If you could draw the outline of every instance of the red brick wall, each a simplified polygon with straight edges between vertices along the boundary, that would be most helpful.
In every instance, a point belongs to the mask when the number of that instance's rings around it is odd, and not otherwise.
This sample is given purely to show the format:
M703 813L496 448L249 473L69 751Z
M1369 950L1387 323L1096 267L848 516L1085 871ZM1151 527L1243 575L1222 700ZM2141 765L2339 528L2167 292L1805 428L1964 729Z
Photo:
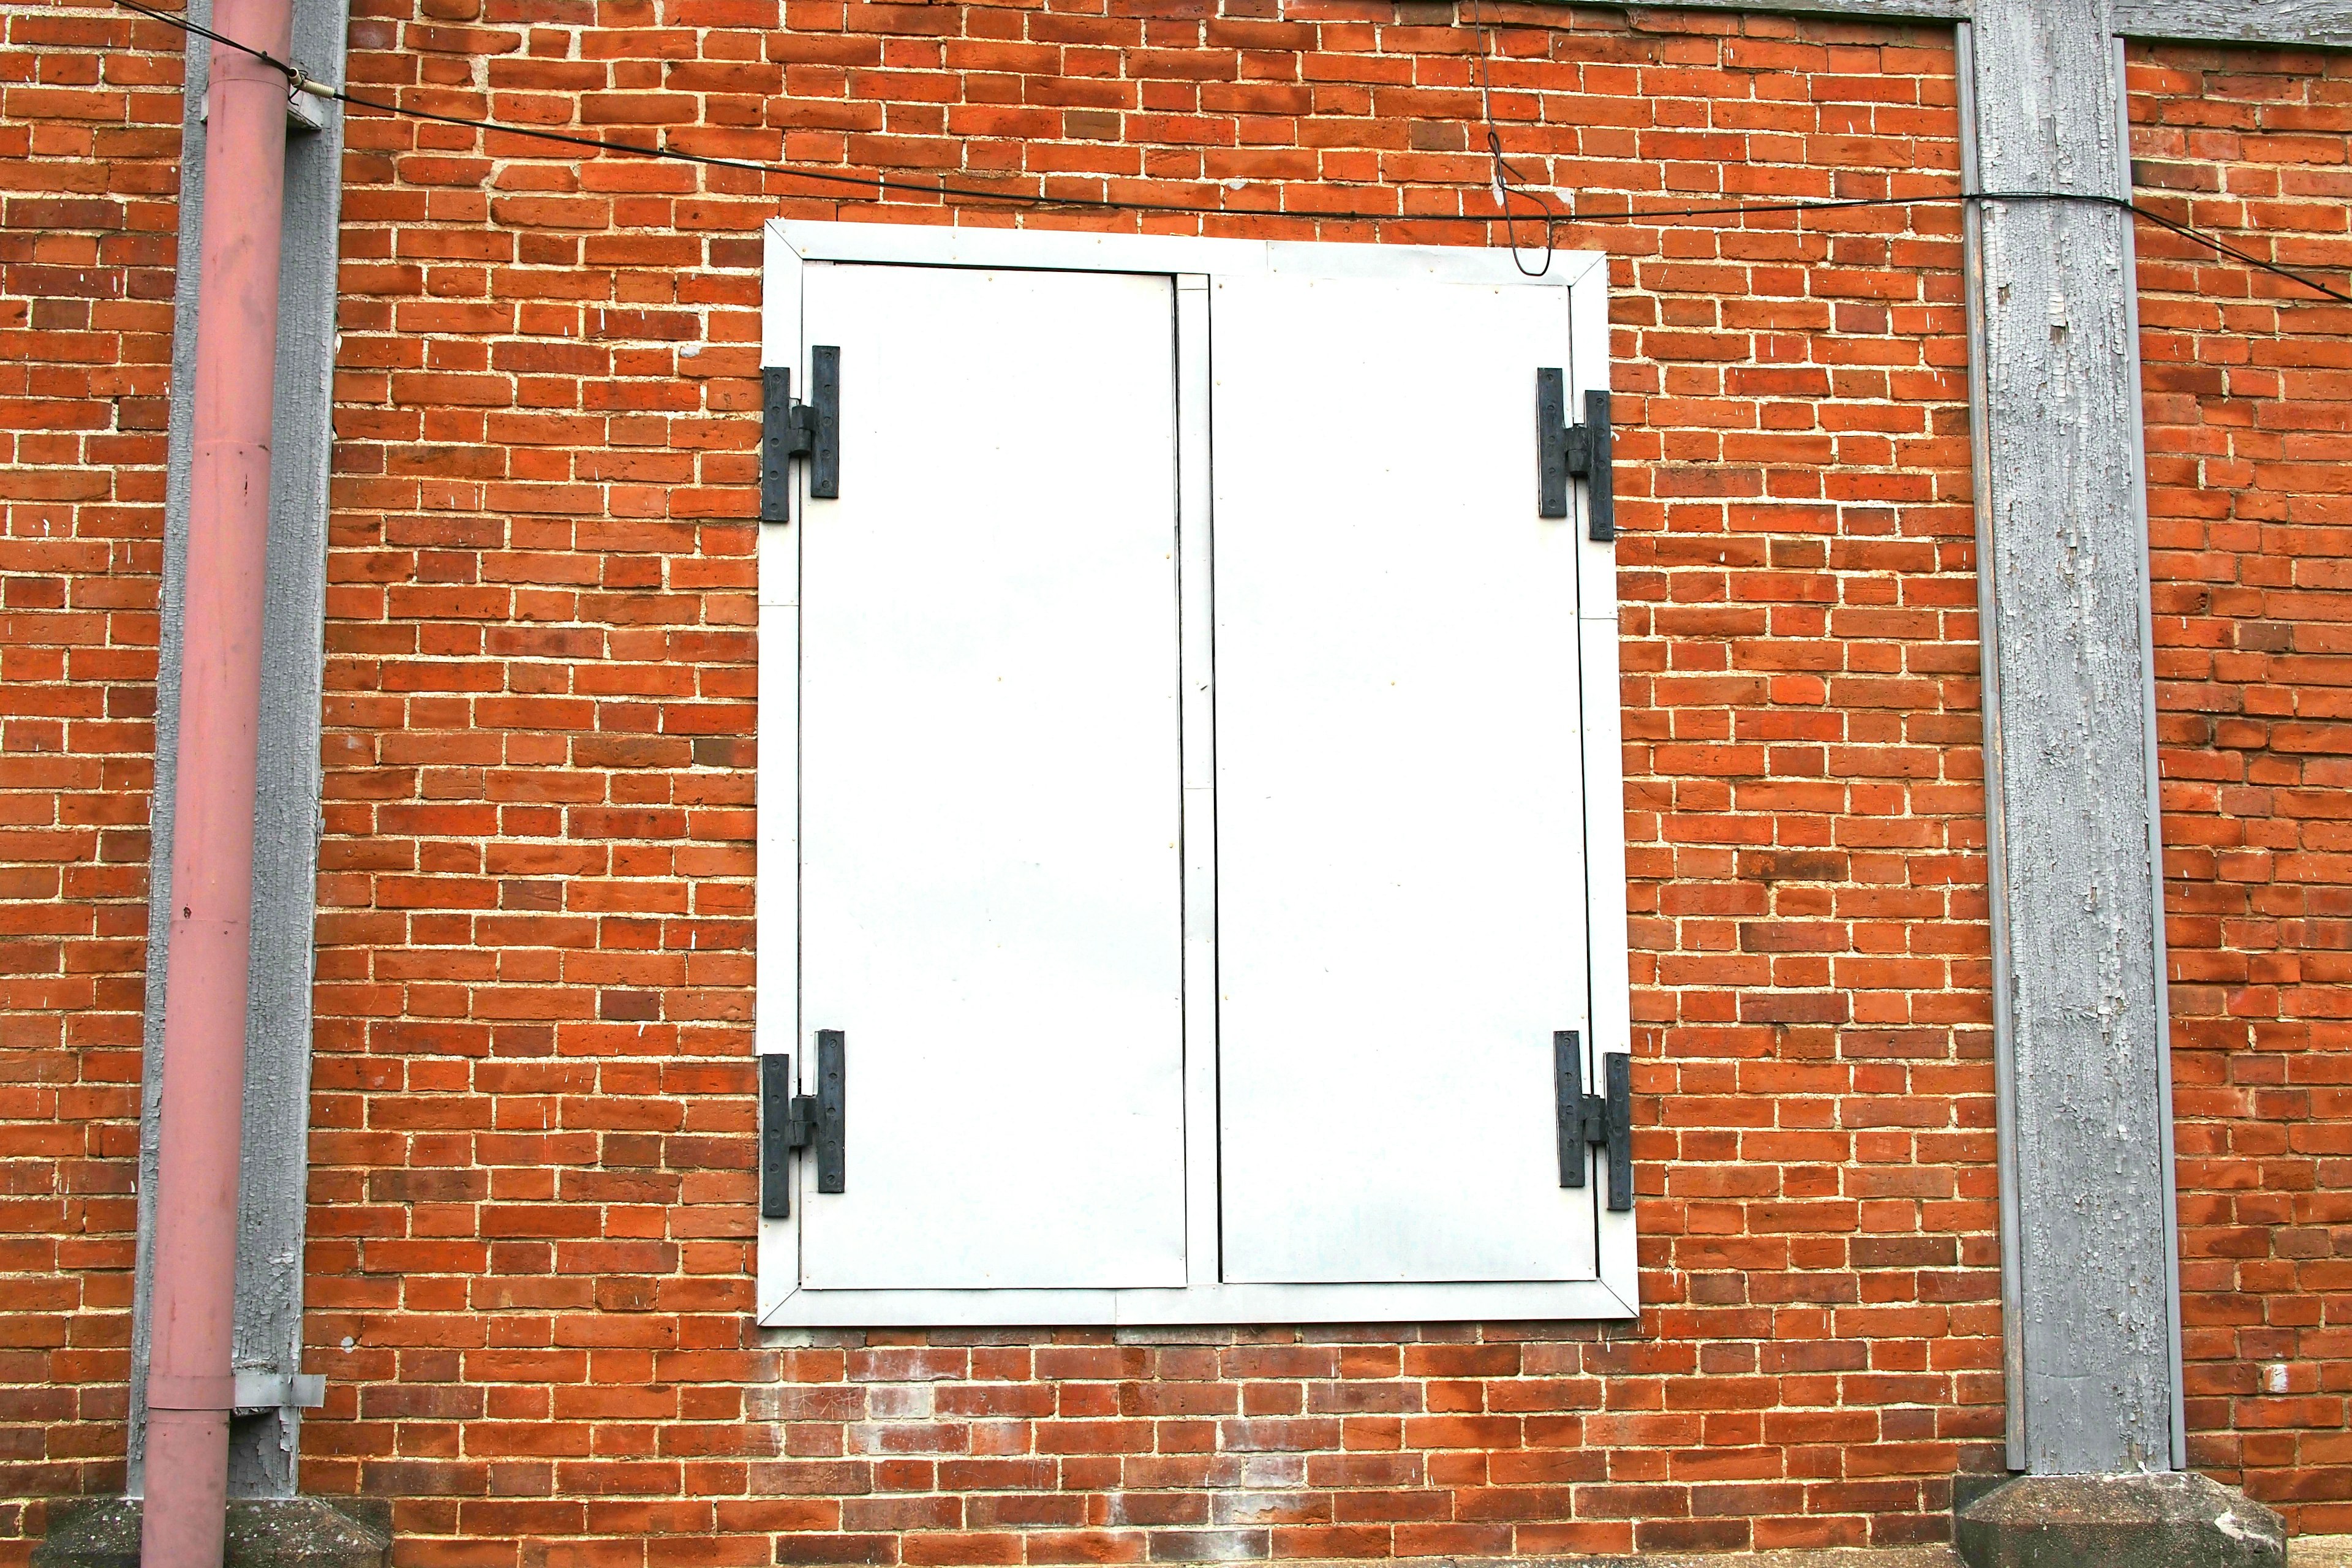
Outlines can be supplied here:
M2001 1422L1976 671L1956 217L1942 207L1577 230L1612 253L1644 1294L1639 1327L762 1334L750 1327L751 553L758 222L790 215L938 218L835 205L759 176L613 159L370 115L354 121L348 163L327 721L309 1366L330 1376L303 1472L312 1489L398 1498L405 1562L1039 1562L1564 1552L1932 1540L1950 1475L1998 1466ZM0 1498L119 1486L162 406L166 362L177 40L88 7L10 10L0 59ZM2194 1448L2199 1464L2346 1530L2343 557L2334 498L2349 319L2143 234ZM1485 179L1465 34L1449 6L360 1L350 79L360 89L461 113L1024 187L1233 205L1453 213ZM1949 37L1936 29L1552 7L1500 14L1495 107L1520 169L1606 205L1626 194L1874 195L1949 187L1956 163ZM2344 260L2347 65L2320 58L2142 49L2135 57L2142 152L2197 217L2275 235L2283 259ZM1485 226L1177 216L1152 229L1486 243Z
M123 15L25 5L0 11L0 1536L16 1533L25 1499L121 1487L128 1352L151 756L180 112L177 33Z
M351 139L328 711L310 1340L333 1392L303 1443L309 1485L394 1495L415 1561L513 1562L518 1542L601 1536L597 1561L1043 1562L1885 1542L1939 1537L1953 1469L1990 1465L1999 1427L1994 1214L1958 249L1950 210L1577 235L1617 252L1627 689L1648 1312L1637 1333L1568 1326L1183 1333L760 1334L751 1328L749 1007L755 224L779 208L753 177L570 154L370 117ZM1235 205L1366 207L1450 212L1483 179L1465 35L1440 6L1172 7L791 6L710 4L550 20L431 0L362 7L352 79L436 109L668 136L702 149L881 167L1014 172L1060 191L1202 199L1230 177L1261 182ZM1950 49L1938 29L1515 12L1495 99L1528 174L1594 191L1866 194L1927 186L1956 167ZM1389 226L1379 237L1484 243L1483 226ZM1237 218L1213 232L1313 234L1310 226Z
M2212 258L2142 226L2141 282L2179 1177L2187 1387L2193 1461L2282 1509L2300 1531L2352 1532L2352 308ZM2167 208L2285 264L2312 267L2344 291L2352 262L2352 60L2342 55L2165 47L2133 51L2134 146L2143 184Z

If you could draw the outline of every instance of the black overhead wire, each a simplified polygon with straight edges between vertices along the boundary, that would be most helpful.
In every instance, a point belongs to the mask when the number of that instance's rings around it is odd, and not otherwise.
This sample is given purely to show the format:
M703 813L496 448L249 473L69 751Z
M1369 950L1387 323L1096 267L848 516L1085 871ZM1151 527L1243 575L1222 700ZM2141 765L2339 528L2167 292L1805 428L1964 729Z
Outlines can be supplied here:
M2033 191L1968 191L1900 196L1736 201L1642 210L1559 213L1537 194L1506 158L1489 100L1487 29L1473 0L1473 23L1479 34L1478 85L1497 217L1335 210L1310 211L1202 206L1177 202L1053 195L831 171L701 153L667 146L643 146L535 127L467 118L358 96L312 79L301 68L186 18L132 0L111 0L124 9L245 54L286 74L290 90L380 112L486 132L509 134L610 153L681 162L872 192L966 199L1035 208L1286 218L1307 221L1370 223L1503 222L1515 265L1528 277L1547 273L1561 226L1717 216L1759 216L1948 204L2073 202L2123 210L2231 260L2291 280L2333 300L2352 304L2352 295L2294 268L2272 261L2124 197L2104 194ZM1543 227L1544 263L1532 269L1523 261L1513 198L1533 205Z
M1905 197L1800 199L1779 202L1747 202L1618 214L1556 213L1506 158L1491 104L1488 63L1492 53L1491 32L1484 21L1481 0L1466 0L1477 41L1477 79L1481 113L1491 165L1490 188L1503 220L1515 265L1524 276L1541 277L1549 270L1558 226L1598 222L1717 215L1749 215L1931 204L2075 202L2123 210L2229 258L2296 282L2333 300L2352 304L2352 293L2342 292L2306 274L2251 253L2124 197L2104 194L2042 192L1964 192ZM1521 260L1517 222L1508 204L1516 196L1534 205L1544 228L1545 255L1542 266L1531 269Z

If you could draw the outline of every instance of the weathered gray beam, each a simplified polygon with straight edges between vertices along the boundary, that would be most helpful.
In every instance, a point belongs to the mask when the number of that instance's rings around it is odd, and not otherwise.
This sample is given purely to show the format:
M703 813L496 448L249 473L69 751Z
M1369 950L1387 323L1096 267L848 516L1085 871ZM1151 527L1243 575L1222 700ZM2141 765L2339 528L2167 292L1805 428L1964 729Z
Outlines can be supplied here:
M2352 0L2114 0L2109 25L2115 34L2137 38L2225 42L2265 46L2352 47ZM1646 9L1709 9L1862 19L1969 21L1981 0L1666 0L1664 5L1632 8L1636 12Z
M2226 42L2262 45L2352 47L2352 0L2115 0L2115 31L2135 38Z
M1628 8L1633 15L1644 10L1714 9L1768 14L1828 16L1874 20L1964 20L1970 15L1970 0L1665 0L1664 4Z
M289 1379L299 1370L301 1333L313 935L318 837L327 509L343 124L341 105L322 101L320 131L289 130L272 457L253 915L234 1359L236 1368ZM182 175L152 825L150 902L129 1486L142 1491L163 1015L166 989L183 601L193 424L192 405L205 162L202 109L208 75L208 46L193 38L186 54ZM293 1497L299 1411L288 1405L233 1418L230 1488L239 1497ZM342 81L349 0L308 0L295 7L293 58L318 79ZM189 19L207 25L210 0L191 0Z
M1966 221L1972 364L2011 1461L2036 1475L2116 1474L2178 1463L2171 1172L2149 615L2129 215L2088 200L1979 203ZM1972 188L2110 195L2125 188L2127 169L2111 0L1980 0L1965 62Z

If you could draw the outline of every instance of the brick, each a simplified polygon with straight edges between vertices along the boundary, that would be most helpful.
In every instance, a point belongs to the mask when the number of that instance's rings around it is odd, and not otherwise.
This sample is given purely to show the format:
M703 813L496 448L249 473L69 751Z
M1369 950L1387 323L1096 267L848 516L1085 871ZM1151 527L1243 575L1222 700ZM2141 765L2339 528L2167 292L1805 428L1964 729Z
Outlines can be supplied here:
M1941 1539L1949 1500L1924 1479L1996 1465L2000 1393L1971 519L1950 212L1583 225L1568 232L1611 253L1644 1296L1633 1338L1585 1325L1256 1331L1162 1344L1104 1334L839 1336L777 1349L747 1327L756 226L781 205L802 216L874 216L813 187L378 118L354 120L345 201L306 1364L346 1392L305 1422L306 1484L398 1497L420 1560L1040 1564L1685 1551ZM0 1491L16 1498L119 1489L180 42L129 15L30 10L7 21L0 140ZM2339 313L2143 227L2140 247L2195 1454L2312 1529L2344 1528L2345 830L2351 348ZM482 27L480 0L400 0L354 24L350 79L425 104L850 171L915 168L1014 188L1225 200L1234 216L1127 225L1249 236L1499 243L1458 187L1484 183L1467 34L1444 17L703 1ZM1660 205L1676 182L1775 195L1957 169L1948 32L1927 26L1649 12L1515 20L1493 72L1507 143L1592 212ZM2339 269L2352 117L2340 65L2186 46L2133 46L2135 151L2157 199ZM1393 210L1433 222L1319 224L1314 211Z

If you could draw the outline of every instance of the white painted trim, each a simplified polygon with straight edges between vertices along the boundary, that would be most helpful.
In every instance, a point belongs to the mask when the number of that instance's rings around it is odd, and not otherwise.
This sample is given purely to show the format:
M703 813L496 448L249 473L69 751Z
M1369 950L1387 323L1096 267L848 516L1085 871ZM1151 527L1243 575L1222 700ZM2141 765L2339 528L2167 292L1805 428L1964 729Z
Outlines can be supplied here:
M759 523L757 706L754 729L758 772L755 783L755 1050L759 1055L792 1053L797 1037L798 860L799 531L787 523ZM797 388L806 372L800 345L803 264L770 226L764 247L761 365L792 365ZM801 1195L794 1192L792 1219L758 1221L756 1298L763 1319L797 1288ZM805 484L804 466L795 466L795 486ZM793 517L800 515L801 498L796 492L790 506Z
M761 1316L761 1325L850 1328L1311 1323L1398 1321L1626 1320L1638 1316L1634 1305L1603 1280L1566 1282L1312 1285L1221 1285L1167 1290L1020 1290L797 1291Z
M1327 278L1419 278L1436 282L1545 287L1568 294L1572 393L1608 386L1607 257L1594 252L1559 252L1542 278L1525 277L1507 249L1353 245L771 220L764 230L762 364L792 363L803 377L800 282L805 261L1163 273L1177 279L1179 560L1184 789L1188 1287L1177 1290L816 1290L798 1288L799 1230L807 1162L795 1162L793 1219L759 1222L758 1320L764 1326L899 1327L1633 1319L1638 1315L1634 1216L1602 1208L1605 1177L1596 1159L1588 1188L1597 1209L1598 1279L1581 1281L1242 1286L1219 1280L1216 1121L1213 611L1211 590L1210 303L1214 278L1240 274ZM761 1054L794 1052L797 1026L798 531L789 524L761 528L759 862L791 878L786 893L759 899L755 1047ZM1587 539L1579 549L1577 614L1583 739L1592 1052L1628 1048L1630 1015L1614 548Z
M1557 282L1565 284L1575 289L1590 282L1605 291L1608 277L1608 255L1599 252L1562 252L1553 256L1551 266ZM1605 331L1607 319L1604 308L1600 320L1604 330L1600 347L1604 359L1609 346Z
M1587 929L1591 1034L1588 1060L1597 1078L1599 1054L1631 1048L1629 937L1619 648L1619 609L1614 544L1591 541L1586 510L1590 492L1576 488L1576 525L1579 529L1578 599L1580 710L1584 734L1582 779L1586 830ZM1600 270L1582 269L1570 295L1569 406L1580 409L1583 393L1610 387L1610 348L1605 258ZM1596 1205L1600 1277L1629 1302L1637 1299L1636 1215L1605 1208L1606 1175L1597 1152L1587 1183Z
M785 239L781 224L772 221L764 226L762 234L763 265L761 343L761 366L796 366L798 362L798 288L802 257ZM789 279L789 293L779 293Z
M1598 252L1558 251L1541 279L1524 275L1507 248L1266 241L919 225L875 225L775 219L767 224L766 234L803 259L893 264L1234 276L1277 272L1295 277L1399 279L1419 277L1433 281L1560 288L1606 259Z

